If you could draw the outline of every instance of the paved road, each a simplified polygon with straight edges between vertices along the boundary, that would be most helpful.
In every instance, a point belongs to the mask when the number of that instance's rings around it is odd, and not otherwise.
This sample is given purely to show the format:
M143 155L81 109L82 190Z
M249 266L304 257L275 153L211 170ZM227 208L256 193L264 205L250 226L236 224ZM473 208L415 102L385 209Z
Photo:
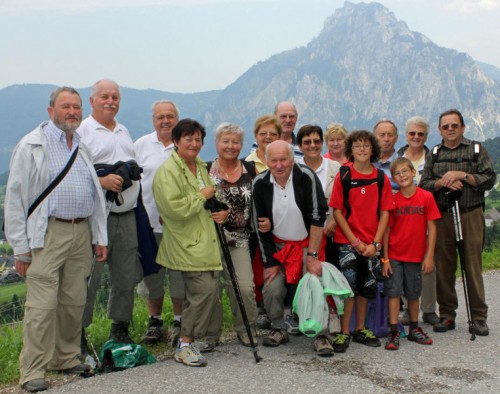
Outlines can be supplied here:
M383 347L374 349L353 343L346 354L338 354L331 358L318 358L312 350L312 341L304 337L292 337L289 344L275 348L258 348L263 361L256 364L250 351L234 342L222 345L214 352L208 355L208 366L204 368L190 368L177 363L171 358L152 365L77 381L55 388L50 392L57 393L169 393L293 393L305 392L324 393L412 393L433 392L446 393L467 392L500 393L500 370L498 366L500 350L500 305L500 271L485 274L488 303L490 307L489 323L491 334L487 337L479 337L472 342L467 329L465 309L461 307L457 321L457 330L442 334L433 333L430 326L424 325L434 339L433 346L423 346L402 339L399 352L387 351ZM463 305L462 286L460 281L456 286L460 293L459 303Z

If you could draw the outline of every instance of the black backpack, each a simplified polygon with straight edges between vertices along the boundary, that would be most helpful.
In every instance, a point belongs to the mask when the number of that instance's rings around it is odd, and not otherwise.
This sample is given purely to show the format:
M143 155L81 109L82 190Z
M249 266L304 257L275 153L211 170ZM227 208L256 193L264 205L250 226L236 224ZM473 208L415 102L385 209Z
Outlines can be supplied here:
M378 187L378 204L377 213L380 218L380 204L382 192L384 184L384 173L382 169L377 168L377 177L372 179L351 179L351 170L349 166L340 166L340 178L342 183L343 189L344 204L346 211L345 219L347 221L351 213L351 206L349 202L349 193L351 188L367 186L372 184L377 183Z

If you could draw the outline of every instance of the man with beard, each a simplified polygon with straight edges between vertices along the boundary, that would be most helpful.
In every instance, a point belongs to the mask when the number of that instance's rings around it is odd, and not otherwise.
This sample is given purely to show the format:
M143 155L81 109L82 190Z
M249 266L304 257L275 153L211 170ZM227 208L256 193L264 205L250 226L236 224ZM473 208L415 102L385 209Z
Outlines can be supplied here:
M44 376L47 369L73 373L90 372L91 366L79 362L81 321L86 298L86 279L90 272L92 263L92 243L97 261L107 260L107 242L104 198L88 150L81 142L80 136L76 131L81 121L82 111L80 95L73 88L60 87L51 94L48 110L50 121L43 123L20 141L14 150L11 161L5 201L5 230L6 236L14 251L15 267L19 275L26 276L27 289L23 330L23 347L20 358L20 385L31 393L49 388ZM66 166L72 157L76 157L67 173L57 185L38 205L34 203Z

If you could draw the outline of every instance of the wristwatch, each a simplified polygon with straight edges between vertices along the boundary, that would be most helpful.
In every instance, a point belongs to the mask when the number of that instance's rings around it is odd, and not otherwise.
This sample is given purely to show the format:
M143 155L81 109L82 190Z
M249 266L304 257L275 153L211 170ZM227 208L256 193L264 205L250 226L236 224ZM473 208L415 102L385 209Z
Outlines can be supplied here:
M375 241L371 243L375 246L376 251L380 251L382 248L382 244L379 242L375 242Z
M463 178L464 181L467 181L469 176L469 174L465 173L464 177Z
M309 252L308 251L307 256L313 257L317 259L318 257L318 252Z

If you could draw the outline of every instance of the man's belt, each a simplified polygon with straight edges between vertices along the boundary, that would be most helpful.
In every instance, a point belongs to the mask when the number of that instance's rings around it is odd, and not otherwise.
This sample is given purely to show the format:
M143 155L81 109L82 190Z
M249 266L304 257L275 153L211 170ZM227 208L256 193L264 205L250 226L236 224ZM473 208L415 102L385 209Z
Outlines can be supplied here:
M86 217L82 218L66 219L54 217L54 220L65 223L76 224L78 224L88 219Z
M479 204L471 207L459 207L459 210L461 214L470 212L478 208L483 206L483 204ZM452 212L451 208L447 208L447 209L443 210L448 213L452 213Z

